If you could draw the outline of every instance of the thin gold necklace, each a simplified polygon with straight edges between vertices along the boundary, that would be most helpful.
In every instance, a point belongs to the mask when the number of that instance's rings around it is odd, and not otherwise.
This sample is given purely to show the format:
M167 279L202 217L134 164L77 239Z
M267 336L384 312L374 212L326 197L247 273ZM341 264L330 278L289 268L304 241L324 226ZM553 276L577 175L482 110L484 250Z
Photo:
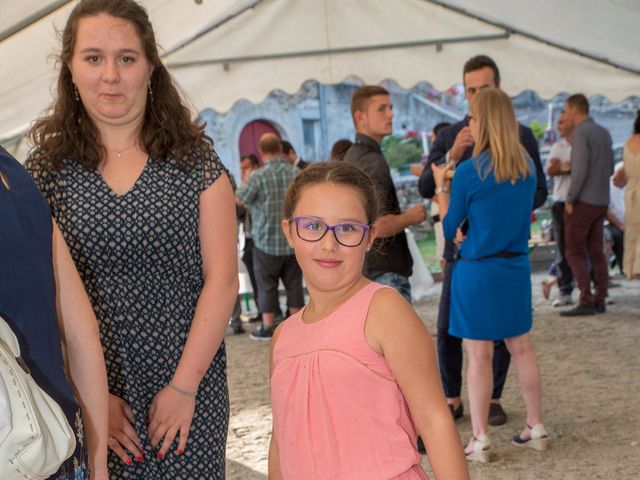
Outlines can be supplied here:
M118 159L121 159L123 155L123 153L137 145L138 142L137 141L132 144L124 149L123 149L119 151L115 149L111 148L109 148L107 149L113 151L116 155Z

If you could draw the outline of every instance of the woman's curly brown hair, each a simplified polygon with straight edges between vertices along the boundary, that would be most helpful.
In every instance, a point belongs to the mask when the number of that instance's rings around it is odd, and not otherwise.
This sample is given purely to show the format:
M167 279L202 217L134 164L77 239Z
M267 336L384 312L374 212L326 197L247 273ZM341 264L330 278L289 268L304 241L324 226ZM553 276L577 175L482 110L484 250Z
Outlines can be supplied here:
M175 156L178 167L190 169L201 155L189 155L196 149L210 150L212 141L204 134L204 125L191 120L191 114L170 75L160 58L154 32L146 10L134 0L81 0L71 12L61 36L62 49L58 58L60 69L57 87L57 97L53 103L49 114L37 120L29 133L34 147L31 160L51 167L55 170L61 170L65 158L77 162L89 169L96 169L106 151L97 128L81 102L77 99L69 65L73 54L79 19L104 14L126 20L133 25L141 41L146 58L153 67L150 84L153 93L148 95L140 136L140 145L146 149L152 161L161 162L171 155Z

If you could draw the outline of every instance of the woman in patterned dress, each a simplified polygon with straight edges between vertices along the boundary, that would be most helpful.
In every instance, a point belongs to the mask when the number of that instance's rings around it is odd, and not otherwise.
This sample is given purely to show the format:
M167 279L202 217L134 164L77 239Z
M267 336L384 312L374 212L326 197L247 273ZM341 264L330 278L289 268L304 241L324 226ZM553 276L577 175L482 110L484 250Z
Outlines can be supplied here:
M194 123L160 58L146 11L133 0L82 0L74 8L63 32L57 98L49 115L36 122L31 134L35 146L27 165L48 202L72 253L99 322L109 381L109 467L112 478L179 479L224 479L225 449L228 420L228 399L223 335L238 292L234 198L228 176L201 125Z

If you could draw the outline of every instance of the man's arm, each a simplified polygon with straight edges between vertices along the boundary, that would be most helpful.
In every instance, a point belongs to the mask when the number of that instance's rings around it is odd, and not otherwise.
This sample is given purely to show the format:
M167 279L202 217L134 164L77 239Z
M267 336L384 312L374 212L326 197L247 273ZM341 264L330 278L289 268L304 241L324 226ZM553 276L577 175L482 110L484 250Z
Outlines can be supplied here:
M620 222L610 208L607 212L606 217L609 222L617 227L619 230L624 231L624 224Z
M536 169L537 184L536 189L533 208L535 209L541 206L545 203L548 194L545 174L541 163L538 144L531 130L527 127L520 125L521 134L520 139L523 146L533 161Z
M562 162L558 157L554 157L547 160L547 174L550 176L555 176L570 175L570 169L563 168Z
M246 183L238 188L236 192L236 205L241 206L245 206L250 205L256 202L260 189L258 188L256 175L251 174Z
M546 171L547 175L551 176L570 175L570 168L566 168L564 164L569 167L570 161L563 162L560 157L561 153L561 148L557 142L552 147L549 153L549 157L546 163Z
M446 162L445 158L448 150L447 140L449 137L447 129L441 131L433 145L429 155L427 163L419 178L418 187L420 195L425 198L432 198L435 194L435 185L431 168L431 164L441 165Z
M388 166L385 160L377 153L369 153L362 156L358 161L357 166L370 176L375 186L376 193L381 211L381 215L376 221L377 237L391 237L403 231L406 227L418 224L425 220L425 210L422 204L416 205L401 213L393 213L385 212L385 208L391 203L390 195L392 194L390 189L393 185Z
M426 211L424 205L418 204L410 208L399 214L392 214L384 215L378 218L375 223L377 237L384 238L393 236L401 232L407 227L417 225L421 223L425 220Z

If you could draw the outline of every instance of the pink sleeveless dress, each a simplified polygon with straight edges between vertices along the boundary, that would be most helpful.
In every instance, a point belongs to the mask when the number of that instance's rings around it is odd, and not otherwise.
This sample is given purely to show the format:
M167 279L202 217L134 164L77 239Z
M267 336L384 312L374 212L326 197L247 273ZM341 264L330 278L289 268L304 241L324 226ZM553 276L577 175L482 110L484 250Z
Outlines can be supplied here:
M280 466L285 480L336 479L424 480L429 479L420 465L421 458L416 449L416 433L404 398L386 361L367 344L364 333L366 318L373 295L381 288L388 288L376 283L369 283L334 312L318 322L307 324L301 319L304 309L286 320L273 351L273 373L271 379L271 395L274 425L274 434L278 444Z

